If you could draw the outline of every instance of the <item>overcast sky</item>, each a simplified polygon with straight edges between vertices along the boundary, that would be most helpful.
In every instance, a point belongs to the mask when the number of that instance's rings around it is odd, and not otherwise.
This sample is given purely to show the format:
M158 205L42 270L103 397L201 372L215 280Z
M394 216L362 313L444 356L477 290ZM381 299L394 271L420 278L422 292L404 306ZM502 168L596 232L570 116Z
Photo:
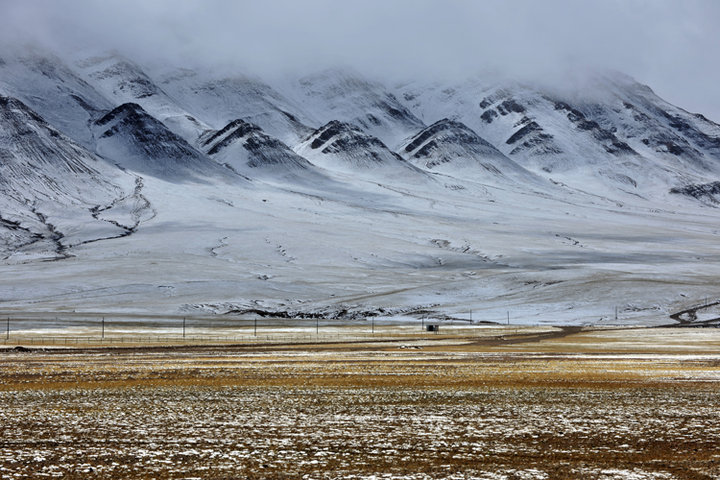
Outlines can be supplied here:
M33 40L58 49L115 49L148 63L163 58L172 62L230 65L264 75L288 71L305 71L342 63L375 76L466 76L482 70L492 70L523 78L563 76L568 69L609 68L622 71L651 86L659 95L682 107L720 121L720 0L285 0L125 0L112 2L100 0L0 0L0 15L3 19L2 38L15 42Z

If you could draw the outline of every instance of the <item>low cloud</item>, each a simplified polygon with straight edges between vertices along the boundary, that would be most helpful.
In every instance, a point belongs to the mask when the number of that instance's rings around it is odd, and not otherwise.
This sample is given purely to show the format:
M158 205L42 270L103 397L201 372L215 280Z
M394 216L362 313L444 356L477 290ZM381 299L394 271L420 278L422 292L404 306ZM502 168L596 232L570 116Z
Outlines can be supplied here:
M116 50L150 64L164 62L241 69L263 76L291 72L305 72L341 64L375 76L406 77L464 77L480 71L493 71L522 79L563 80L568 72L594 68L608 68L622 71L649 85L673 103L720 118L719 66L712 55L720 42L720 2L709 0L594 0L512 0L428 0L341 2L334 0L278 0L256 1L213 0L100 2L88 0L50 0L22 1L0 0L0 6L8 25L0 35L5 43L36 42L60 51L91 54L93 50Z

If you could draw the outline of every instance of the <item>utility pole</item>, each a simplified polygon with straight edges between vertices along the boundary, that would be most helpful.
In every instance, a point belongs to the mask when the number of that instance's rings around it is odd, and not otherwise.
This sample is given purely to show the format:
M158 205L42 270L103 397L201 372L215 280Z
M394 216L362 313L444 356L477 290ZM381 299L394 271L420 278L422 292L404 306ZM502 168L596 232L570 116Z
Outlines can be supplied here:
M186 317L183 317L182 334L184 340L186 336Z
M615 306L615 320L617 323L618 319L618 308L619 307Z
M425 317L424 315L421 319L421 330L424 331L425 327Z
M372 317L372 329L371 331L373 335L374 333L374 317Z
M509 311L507 311L507 325L509 325L510 318L509 315Z
M7 317L6 335L6 340L9 340L10 324L10 317Z
M319 317L316 317L316 335L319 335Z
M102 325L101 332L101 339L104 339L105 329L105 319L103 316L102 318L101 327Z
M254 336L257 336L257 316L254 320Z

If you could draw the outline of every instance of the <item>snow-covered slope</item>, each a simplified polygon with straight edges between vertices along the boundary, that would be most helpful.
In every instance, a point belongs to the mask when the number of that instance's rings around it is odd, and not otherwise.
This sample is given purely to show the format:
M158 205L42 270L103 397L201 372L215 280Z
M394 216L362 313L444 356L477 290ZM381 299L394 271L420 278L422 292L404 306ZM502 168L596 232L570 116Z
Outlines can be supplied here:
M193 181L228 180L235 176L230 170L219 165L194 148L183 139L168 129L165 125L146 113L141 106L133 103L125 103L108 113L94 123L97 153L128 170L174 182Z
M430 177L397 154L389 149L384 143L377 138L366 134L353 125L333 120L314 132L296 148L297 153L308 159L313 163L329 170L390 183L414 183L431 182Z
M400 148L400 154L419 167L461 178L473 178L485 181L492 181L518 179L531 184L539 179L510 159L462 123L445 118L436 122L409 139Z
M335 120L353 124L367 134L378 138L391 148L395 147L406 137L417 132L425 126L413 113L402 105L382 84L365 79L360 74L346 70L332 69L313 75L306 76L295 82L290 82L280 87L288 96L295 99L305 110L322 124Z
M194 70L182 69L161 75L160 85L180 104L199 118L219 129L237 118L259 126L268 134L286 143L294 144L311 133L315 122L304 114L300 107L260 80L242 75L213 77L201 75Z
M623 75L616 73L601 75L596 81L604 86L605 95L600 99L592 97L575 100L576 109L604 129L613 131L617 137L645 157L661 163L681 180L686 177L717 175L720 169L720 126L699 114L693 114L672 105L659 98L649 87L642 85Z
M138 65L119 55L107 55L87 58L76 63L78 69L93 86L116 104L131 103L138 103L148 112L162 122L175 133L192 143L205 131L211 128L206 124L193 117L190 113L179 107L175 100L169 97Z
M48 53L29 49L12 52L4 56L0 66L0 91L19 99L52 124L60 131L85 147L92 148L92 136L89 126L91 122L101 111L111 109L113 104L103 96L73 71L59 58Z
M539 174L595 193L616 194L623 199L636 195L665 198L672 187L701 179L704 175L718 175L701 159L718 155L712 150L718 135L711 123L674 110L669 114L665 109L669 106L654 96L650 90L625 77L614 74L597 75L588 88L580 92L529 86L511 82L484 81L476 78L450 87L440 84L411 83L399 87L398 94L408 108L418 112L425 122L447 117L461 121L515 161ZM675 121L677 128L668 127L677 116L689 124L704 123L705 132ZM677 145L688 143L701 146L683 157ZM678 137L679 130L683 130L695 141Z
M199 142L203 150L218 163L229 166L234 170L248 177L273 182L289 182L293 184L313 185L322 188L322 183L331 181L319 169L302 157L298 155L282 142L264 133L260 127L240 119L231 122L219 131L208 132L200 138Z
M124 234L135 226L125 216L123 225L116 220L103 220L98 213L118 206L132 191L132 177L123 174L99 159L52 127L20 101L10 97L0 97L0 211L0 255L13 261L31 258L62 257L69 246Z

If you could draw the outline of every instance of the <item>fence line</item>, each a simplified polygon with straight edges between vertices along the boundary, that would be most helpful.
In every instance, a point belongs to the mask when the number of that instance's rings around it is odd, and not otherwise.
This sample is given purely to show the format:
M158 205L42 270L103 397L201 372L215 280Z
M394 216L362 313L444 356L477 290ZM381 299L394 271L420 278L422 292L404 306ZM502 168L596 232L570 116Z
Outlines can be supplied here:
M367 341L434 339L439 338L433 334L387 334L378 333L365 335L334 334L304 335L269 335L247 336L213 336L209 335L195 336L170 336L148 335L114 336L105 335L105 337L96 336L18 335L11 335L9 339L3 338L0 344L9 345L121 345L154 344L180 345L187 344L219 344L256 343L321 343ZM442 337L454 336L446 334Z
M357 331L366 327L349 326L347 332L323 332L309 331L265 333L238 335L189 334L180 332L174 334L151 332L114 333L107 329L92 335L65 334L54 332L46 334L19 331L13 332L7 337L3 336L0 341L0 345L51 345L55 346L74 345L114 345L112 346L155 344L179 345L192 344L233 344L244 343L251 344L266 343L270 344L285 343L322 343L368 341L393 341L450 338L457 336L491 336L495 334L507 334L507 328L489 328L475 329L443 328L440 332L414 331L404 324L401 331L386 331L392 328L388 326L369 328L367 332Z
M315 343L376 341L415 341L425 339L449 338L455 336L488 336L508 334L508 325L488 325L461 322L449 323L423 317L415 322L381 322L372 318L354 321L323 319L243 318L191 317L172 316L168 317L117 315L98 315L83 313L60 314L33 312L15 316L6 314L2 315L4 331L0 339L0 346L41 345L60 346L113 346L162 345ZM440 326L439 331L428 331L427 326Z

